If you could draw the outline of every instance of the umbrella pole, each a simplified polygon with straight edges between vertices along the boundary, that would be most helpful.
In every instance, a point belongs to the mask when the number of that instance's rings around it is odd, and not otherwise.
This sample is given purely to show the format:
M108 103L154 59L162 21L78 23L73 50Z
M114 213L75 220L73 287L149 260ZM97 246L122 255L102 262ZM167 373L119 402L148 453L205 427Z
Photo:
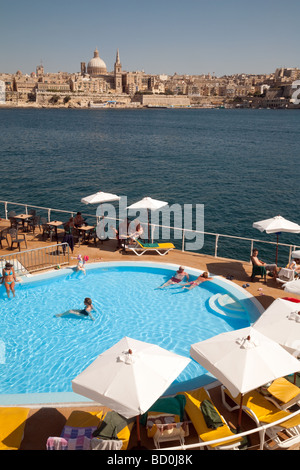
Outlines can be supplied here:
M277 238L276 253L276 262L275 263L277 267L278 255L278 244L279 236L277 233Z
M238 422L238 431L240 430L242 418L242 410L243 398L243 394L241 394L240 405L239 411Z
M139 447L141 444L140 428L140 424L139 420L140 416L138 415L136 418L137 434L137 443Z

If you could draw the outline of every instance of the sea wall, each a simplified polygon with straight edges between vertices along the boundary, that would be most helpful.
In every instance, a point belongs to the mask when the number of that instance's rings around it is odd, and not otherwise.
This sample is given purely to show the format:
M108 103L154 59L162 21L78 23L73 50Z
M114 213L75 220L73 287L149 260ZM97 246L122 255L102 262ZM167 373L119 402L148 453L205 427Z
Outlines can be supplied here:
M177 96L169 95L149 95L143 94L145 95L141 95L141 104L144 106L168 106L181 107L190 106L190 100L188 96L176 95Z

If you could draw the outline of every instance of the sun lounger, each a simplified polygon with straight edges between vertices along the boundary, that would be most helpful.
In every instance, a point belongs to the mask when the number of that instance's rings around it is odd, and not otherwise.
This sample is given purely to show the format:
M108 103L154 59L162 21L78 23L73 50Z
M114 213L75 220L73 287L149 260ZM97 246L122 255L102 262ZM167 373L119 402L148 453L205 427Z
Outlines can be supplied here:
M300 405L300 388L289 381L285 378L278 378L272 382L272 383L263 393L265 397L281 410L285 410L291 407L296 404Z
M20 447L23 438L26 421L30 410L28 408L16 407L0 407L0 450L18 450Z
M47 441L47 450L107 450L108 448L116 450L127 450L131 432L134 422L128 424L123 422L117 428L115 423L111 426L113 416L118 414L114 412L103 413L102 411L98 412L93 412L73 411L67 421L63 429L60 437L49 437ZM111 443L107 442L103 443L102 440L109 441L111 436L115 442ZM109 431L112 435L107 435ZM96 432L97 437L94 436Z
M156 448L159 449L162 442L167 442L179 440L181 446L183 446L185 442L184 438L189 435L189 428L187 422L181 422L179 415L174 415L167 413L152 412L148 414L146 428L147 426L147 435L149 438L153 438L154 442Z
M210 445L208 448L216 450L237 450L241 444L241 439L236 436L231 430L224 419L214 405L208 393L204 388L201 388L190 392L185 392L183 393L186 398L185 410L191 420L198 435L199 441L206 442L218 439L226 438L232 436L232 440ZM210 408L214 411L215 417L214 419L216 428L210 427L215 425L212 423L210 424L204 414L204 404L210 404ZM210 413L210 422L213 418L212 413Z
M153 438L155 447L159 449L161 443L170 441L179 440L180 445L184 445L184 438L189 435L189 430L187 421L185 419L185 413L184 411L186 399L182 394L177 394L176 396L159 398L150 408L147 412L140 417L140 423L146 426L147 430L147 435L149 438Z
M269 401L260 393L256 390L255 390L244 395L242 408L254 421L258 427L267 424L275 423L277 421L286 417L287 420L277 425L268 428L264 431L259 431L261 448L262 449L264 445L267 449L286 449L295 444L300 442L300 415L290 418L291 412L284 410L279 410L274 404ZM233 397L223 385L221 389L223 405L230 411L239 409L240 405L241 396ZM272 442L272 443L265 442L265 432ZM232 407L225 398L229 398L233 403Z
M171 243L142 243L138 240L136 240L136 244L134 245L126 245L125 248L129 250L134 252L137 256L141 256L142 255L146 252L153 251L157 253L162 256L166 255L169 251L175 248L175 246Z

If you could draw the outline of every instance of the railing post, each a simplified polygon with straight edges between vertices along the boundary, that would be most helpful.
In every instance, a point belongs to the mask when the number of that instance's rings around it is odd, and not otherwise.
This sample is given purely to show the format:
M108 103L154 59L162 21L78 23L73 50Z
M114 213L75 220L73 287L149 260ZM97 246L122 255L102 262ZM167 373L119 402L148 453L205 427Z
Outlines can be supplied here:
M183 230L182 233L182 252L186 251L185 250L185 230Z
M218 246L219 234L216 234L215 245L215 255L213 256L217 257Z
M51 208L48 208L48 222L52 221L51 220Z
M155 225L151 225L151 243L153 243L154 239L154 234L156 226Z
M253 240L251 240L251 244L250 255L250 261L249 261L251 265L251 258L253 251Z
M4 205L5 215L5 219L8 220L8 213L7 206L7 202L5 202Z

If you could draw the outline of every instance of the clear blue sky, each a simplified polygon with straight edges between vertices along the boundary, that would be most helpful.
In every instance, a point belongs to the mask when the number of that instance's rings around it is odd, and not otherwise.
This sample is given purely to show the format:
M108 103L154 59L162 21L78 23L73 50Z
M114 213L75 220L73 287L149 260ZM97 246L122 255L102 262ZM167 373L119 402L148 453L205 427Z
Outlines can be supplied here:
M109 0L18 0L10 1L0 0L0 72L14 73L18 70L30 74L42 60L46 72L76 72L80 70L80 62L87 62L92 58L94 49L98 47L101 58L105 61L108 71L112 70L118 47L123 69L127 71L143 70L147 73L175 73L198 74L215 72L217 76L238 73L271 73L278 67L300 67L300 0L210 0Z

